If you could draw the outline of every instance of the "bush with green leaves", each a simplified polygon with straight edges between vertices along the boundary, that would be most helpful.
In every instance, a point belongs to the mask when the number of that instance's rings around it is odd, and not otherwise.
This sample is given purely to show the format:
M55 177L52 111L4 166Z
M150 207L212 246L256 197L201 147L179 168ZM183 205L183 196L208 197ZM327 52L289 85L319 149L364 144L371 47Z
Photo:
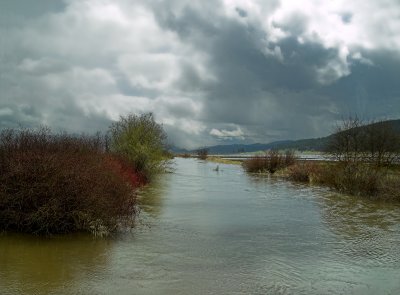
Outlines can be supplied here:
M113 123L109 129L110 135L110 145L111 151L127 159L134 167L139 172L140 172L150 179L154 174L163 170L165 166L167 158L166 153L166 134L162 126L155 121L152 112L140 115L130 114L126 116L121 116L119 121Z

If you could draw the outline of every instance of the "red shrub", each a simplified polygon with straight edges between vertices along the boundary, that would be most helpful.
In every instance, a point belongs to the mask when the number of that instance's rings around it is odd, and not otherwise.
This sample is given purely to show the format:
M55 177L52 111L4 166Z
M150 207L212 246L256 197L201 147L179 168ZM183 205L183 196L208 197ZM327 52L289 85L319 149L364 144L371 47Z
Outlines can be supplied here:
M124 179L134 188L145 185L148 182L146 178L142 173L135 170L133 165L128 163L128 162L116 156L111 155L107 155L105 158L105 162L108 167L113 171L118 174Z
M109 157L104 151L104 147L98 138L82 137L77 138L64 134L53 135L46 128L38 131L23 130L19 131L7 130L0 133L0 230L8 230L42 234L63 233L75 231L89 231L102 234L116 230L122 222L131 222L135 212L136 197L132 185L141 182L131 178L128 186L127 179L129 170L110 169Z
M319 170L320 170L317 164L312 162L299 162L295 164L288 167L287 172L288 178L291 180L301 182L309 182L313 179L312 178L319 174Z

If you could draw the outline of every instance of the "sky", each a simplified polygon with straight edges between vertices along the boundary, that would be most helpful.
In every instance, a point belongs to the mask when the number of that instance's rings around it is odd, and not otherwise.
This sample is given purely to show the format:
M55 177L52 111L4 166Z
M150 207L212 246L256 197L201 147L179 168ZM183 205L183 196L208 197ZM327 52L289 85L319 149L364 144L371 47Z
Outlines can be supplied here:
M126 114L152 112L158 122L164 126L171 144L187 149L214 144L269 142L277 140L322 137L332 132L336 123L345 117L356 114L366 120L400 118L400 0L304 0L300 1L286 0L141 0L1 0L0 6L0 128L49 126L54 130L62 130L75 133L106 131L111 122Z

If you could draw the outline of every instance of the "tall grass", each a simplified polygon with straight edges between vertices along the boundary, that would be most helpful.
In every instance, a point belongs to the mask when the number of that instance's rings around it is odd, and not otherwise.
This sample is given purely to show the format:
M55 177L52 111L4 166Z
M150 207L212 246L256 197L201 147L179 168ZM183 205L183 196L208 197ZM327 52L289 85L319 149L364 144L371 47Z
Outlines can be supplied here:
M268 172L272 174L279 170L294 164L295 162L295 157L293 151L288 151L283 154L277 151L271 150L260 156L256 156L246 160L243 162L243 166L247 172Z
M320 167L314 163L312 162L302 161L304 162L298 162L288 167L286 171L286 174L289 179L293 181L302 182L313 182L316 177L320 174Z
M123 223L130 223L135 213L136 196L133 189L141 181L123 161L106 152L105 142L100 136L94 137L83 136L77 137L61 133L55 135L45 128L37 130L6 130L0 133L0 230L15 231L39 234L47 234L64 233L76 231L84 231L108 233L114 231Z
M301 163L297 163L286 170L286 175L290 180L302 182L310 182L330 187L342 193L369 198L387 200L395 200L400 201L400 176L398 172L392 173L387 169L380 168L368 163L310 163L305 162Z

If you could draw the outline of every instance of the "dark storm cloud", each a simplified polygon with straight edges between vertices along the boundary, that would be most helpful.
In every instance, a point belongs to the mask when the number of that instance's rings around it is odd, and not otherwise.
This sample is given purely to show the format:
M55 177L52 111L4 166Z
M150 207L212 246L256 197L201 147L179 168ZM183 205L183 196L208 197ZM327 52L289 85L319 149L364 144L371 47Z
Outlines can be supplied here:
M239 16L244 17L248 16L247 15L247 12L243 9L239 7L236 7L235 9Z
M400 4L395 0L386 0L384 5L378 5L374 1L356 0L350 3L318 1L265 1L227 0L193 1L181 0L159 1L100 0L36 1L34 6L22 1L1 1L0 9L0 127L14 126L20 123L29 126L44 124L74 132L104 130L111 121L128 112L152 111L168 132L171 143L191 148L208 144L230 142L265 142L282 139L322 136L330 132L335 121L348 114L358 113L369 118L396 118L400 116L400 87L398 81L400 65L400 22L396 16L400 11Z
M220 16L217 22L209 20L210 15L202 10L185 9L178 15L164 15L160 19L163 25L178 33L183 40L193 43L206 51L210 59L210 70L218 77L216 81L203 86L207 93L203 120L217 124L237 124L253 131L255 141L267 138L296 138L307 136L323 135L329 132L334 120L351 113L359 113L368 117L383 116L395 117L400 115L398 109L389 109L389 106L398 106L400 99L396 78L400 67L393 53L388 55L377 52L373 56L366 55L378 63L374 67L354 60L350 66L350 57L343 59L338 47L327 47L320 39L300 41L299 37L306 31L309 25L309 17L301 13L294 13L282 22L273 22L273 26L289 34L280 40L269 42L269 34L261 28L260 23L244 24L234 19ZM350 23L353 15L347 12L340 15L343 23ZM240 17L247 16L247 11L235 8ZM379 55L388 57L386 61L380 61Z
M33 19L47 13L62 12L65 7L66 3L61 0L36 0L27 2L26 0L6 0L0 2L0 25L2 26L21 25L21 23L28 23Z
M353 15L354 14L349 13L345 13L347 12L341 14L341 18L344 23L350 23L352 19Z
M390 118L398 118L400 107L400 85L399 81L400 73L400 59L392 52L384 50L377 52L364 52L364 56L373 61L372 65L354 61L351 74L341 79L328 87L321 89L324 94L334 98L341 114L357 113L366 118L372 119L376 116Z
M337 49L325 49L320 43L311 43L301 44L293 37L286 38L277 43L268 45L273 53L275 49L286 59L282 62L277 56L265 53L265 40L269 38L266 33L256 27L243 25L234 20L220 17L218 23L214 25L208 21L208 16L200 10L196 11L185 9L179 16L164 16L165 23L170 29L176 31L182 38L206 49L210 59L210 70L218 79L203 86L207 93L204 113L202 117L205 121L214 123L214 125L237 124L246 127L254 131L254 140L265 140L265 138L292 137L306 136L318 130L321 125L313 124L315 116L322 116L329 115L329 103L328 99L309 90L319 87L316 70L337 58ZM302 124L288 123L285 117ZM191 83L183 79L182 84ZM297 21L292 25L299 26Z

